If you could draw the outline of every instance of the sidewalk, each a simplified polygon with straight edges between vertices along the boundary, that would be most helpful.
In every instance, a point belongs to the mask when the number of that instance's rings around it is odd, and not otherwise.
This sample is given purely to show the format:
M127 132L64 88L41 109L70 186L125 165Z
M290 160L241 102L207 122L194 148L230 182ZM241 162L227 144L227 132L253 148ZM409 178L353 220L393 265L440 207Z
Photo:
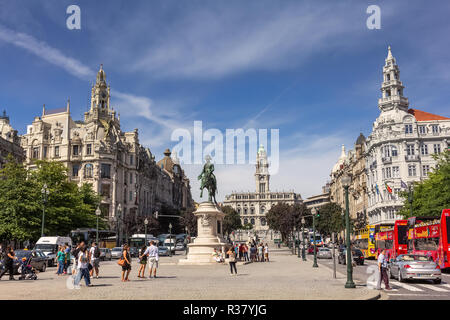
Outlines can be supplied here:
M339 274L337 280L332 278L332 270L324 267L312 268L312 261L305 262L290 253L289 249L271 250L270 263L252 263L244 265L238 265L239 276L230 276L228 265L197 266L182 266L175 264L183 255L161 258L157 279L137 279L138 262L133 260L133 267L130 277L131 282L125 283L120 282L120 268L115 261L101 263L101 279L92 279L93 287L84 287L84 281L80 290L68 289L66 285L67 276L57 277L54 273L56 268L49 268L47 272L38 274L39 279L35 281L0 281L0 299L131 299L136 300L144 299L169 300L173 299L194 300L262 300L267 299L280 300L309 300L332 299L356 300L375 299L379 297L379 292L359 286L355 289L344 289L345 279Z

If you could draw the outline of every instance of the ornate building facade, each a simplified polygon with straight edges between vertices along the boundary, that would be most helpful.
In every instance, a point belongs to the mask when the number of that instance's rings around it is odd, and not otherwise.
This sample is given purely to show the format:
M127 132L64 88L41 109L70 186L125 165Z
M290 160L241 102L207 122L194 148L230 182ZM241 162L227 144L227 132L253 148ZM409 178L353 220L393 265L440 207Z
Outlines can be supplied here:
M89 183L93 185L93 189L102 196L101 207L103 215L113 224L118 214L122 220L127 216L150 215L164 205L176 209L182 209L192 206L189 181L181 170L179 175L172 175L160 168L150 150L139 144L138 128L130 132L122 132L120 125L120 117L112 108L110 104L110 88L106 82L106 75L101 65L96 81L91 90L91 101L90 110L84 114L84 121L73 121L70 112L70 100L65 108L53 110L47 110L44 105L42 117L36 117L32 124L28 126L27 132L22 138L22 145L26 153L26 164L28 168L34 168L36 160L48 160L62 162L68 169L70 179L79 184ZM187 194L184 200L174 194L174 190Z
M257 232L267 232L269 229L265 215L270 209L273 206L280 202L293 205L293 204L302 202L301 196L292 191L286 192L271 192L269 182L270 182L269 165L266 152L262 144L257 152L255 178L256 192L234 192L230 195L227 195L223 204L233 207L241 217L241 223L244 225L249 223L253 226L253 230Z
M409 183L426 179L429 172L435 167L436 163L432 156L433 153L439 153L449 148L450 132L450 118L436 115L415 109L409 109L409 101L404 95L404 87L400 79L400 70L389 48L383 71L383 81L381 87L382 96L378 102L380 114L374 123L372 132L368 137L366 143L366 169L368 181L368 215L370 224L393 224L395 220L401 218L395 213L403 206L403 200L399 196L399 192Z
M12 155L19 163L23 162L25 158L25 154L20 142L20 138L16 129L15 131L10 124L9 118L5 110L0 118L0 168L2 168L6 161L9 155Z

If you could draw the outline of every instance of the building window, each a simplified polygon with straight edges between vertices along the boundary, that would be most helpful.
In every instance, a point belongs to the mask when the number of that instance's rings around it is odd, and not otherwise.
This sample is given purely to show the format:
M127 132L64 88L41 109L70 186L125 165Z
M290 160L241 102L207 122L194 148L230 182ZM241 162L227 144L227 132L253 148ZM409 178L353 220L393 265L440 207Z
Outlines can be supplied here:
M111 177L110 173L111 171L111 165L109 164L101 164L101 178L106 178L110 179Z
M251 217L250 222L252 225L255 225L255 220L256 219L252 218Z
M441 152L441 148L440 144L435 144L433 145L434 149L434 153L439 153Z
M398 154L397 147L392 145L391 147L391 151L392 157L394 157L398 156Z
M428 153L428 146L426 144L422 144L424 145L421 145L421 154L423 155L427 155Z
M86 149L86 153L87 155L91 155L92 153L92 144L87 144Z
M247 225L248 224L248 220L246 217L244 220L244 225Z
M406 125L405 126L405 134L410 134L414 131L413 130L412 124L408 124Z
M408 165L408 176L416 176L416 166L414 165Z
M131 172L129 176L130 178L130 184L134 183L133 182L133 175Z
M45 146L43 148L43 158L47 158L48 148L49 147Z
M131 202L133 199L133 192L131 191L129 191L129 201Z
M130 155L130 165L133 165L133 161L134 159L133 155Z
M251 206L250 211L250 212L252 215L256 212L253 211L255 211L253 206L252 208Z
M237 209L237 212L240 216L241 210L241 209L239 206Z
M414 155L414 145L407 145L406 147L407 155Z
M39 147L34 147L32 150L32 159L38 159L39 157Z
M259 191L260 193L264 193L265 191L265 183L260 183L259 188L260 186Z
M265 212L265 207L264 206L260 208L260 214L264 214Z
M399 171L399 167L398 166L394 166L393 168L392 166L392 174L394 178L396 178L400 177Z
M244 207L244 215L247 215L247 207Z
M426 126L419 126L418 129L419 129L419 133L422 134L426 134Z
M385 169L383 167L382 170L382 179L385 179L386 177L385 173Z
M74 177L78 177L79 173L80 165L78 164L73 164L72 167L72 176Z
M422 167L423 171L423 175L426 176L428 176L428 174L430 171L430 166L428 165L423 165Z
M108 184L102 184L101 187L101 195L104 196L109 199L110 197L110 185Z
M261 225L264 226L266 225L266 219L262 218L261 221Z
M59 157L60 155L59 150L59 146L55 146L54 151L54 155L55 157Z
M386 168L386 178L391 178L391 168Z
M438 134L439 132L439 126L437 125L432 125L432 133L434 134Z
M73 148L73 153L72 151L73 156L78 156L79 154L79 147L78 145L74 145Z
M85 177L88 178L92 178L93 176L93 165L91 164L86 164L85 167Z

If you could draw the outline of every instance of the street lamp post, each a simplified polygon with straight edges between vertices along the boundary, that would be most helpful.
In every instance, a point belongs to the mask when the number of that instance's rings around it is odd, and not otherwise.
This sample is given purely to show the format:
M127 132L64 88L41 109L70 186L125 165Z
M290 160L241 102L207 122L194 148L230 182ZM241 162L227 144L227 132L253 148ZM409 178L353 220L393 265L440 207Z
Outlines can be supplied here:
M347 281L344 288L356 288L352 278L352 271L353 273L352 266L351 248L350 237L350 230L349 207L349 188L351 181L351 177L346 173L341 180L343 186L345 190L345 203L346 207L345 212L346 234L346 246L347 254L346 252L347 260Z
M335 243L336 237L334 231L332 234L333 250L333 278L337 279L336 278L336 265L335 248Z
M144 245L147 246L147 228L148 222L149 222L147 218L145 218L144 222L145 232L145 236Z
M317 209L315 208L314 208L310 211L312 212L313 222L313 241L314 261L313 266L314 268L318 267L317 260L316 243L316 237L315 221L315 217L317 213Z
M120 224L121 206L120 202L118 205L116 218L117 230L117 238L116 245L117 247L121 246L121 239Z
M303 261L307 261L306 257L305 248L305 234L304 230L305 220L303 216L302 219L302 241L303 245L302 252L302 259Z
M41 237L45 236L44 235L45 214L45 207L48 199L49 191L46 184L45 183L42 189L41 188L43 207L42 223L41 228Z
M413 209L412 205L413 201L413 196L412 183L409 183L408 186L408 201L410 205L410 216L413 217Z
M99 238L99 230L98 232L99 226L99 218L101 214L101 211L99 207L98 207L95 212L97 218L96 235L96 243L98 246Z
M171 251L172 245L172 240L171 235L172 225L173 224L169 223L169 240L170 238L169 247L169 253L171 257L172 255L172 249Z

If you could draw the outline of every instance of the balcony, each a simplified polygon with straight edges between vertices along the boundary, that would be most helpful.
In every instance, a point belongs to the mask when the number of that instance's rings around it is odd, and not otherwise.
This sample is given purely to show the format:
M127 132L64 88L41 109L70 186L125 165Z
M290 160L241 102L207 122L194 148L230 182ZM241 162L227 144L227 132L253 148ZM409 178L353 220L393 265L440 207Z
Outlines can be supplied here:
M392 157L388 156L390 157L382 157L382 160L383 164L388 164L392 163Z
M401 96L395 95L393 96L386 97L384 98L380 98L379 100L379 104L383 104L387 103L396 102L408 104L408 98L403 97Z
M405 158L406 161L409 162L418 161L420 160L419 155L406 155Z

